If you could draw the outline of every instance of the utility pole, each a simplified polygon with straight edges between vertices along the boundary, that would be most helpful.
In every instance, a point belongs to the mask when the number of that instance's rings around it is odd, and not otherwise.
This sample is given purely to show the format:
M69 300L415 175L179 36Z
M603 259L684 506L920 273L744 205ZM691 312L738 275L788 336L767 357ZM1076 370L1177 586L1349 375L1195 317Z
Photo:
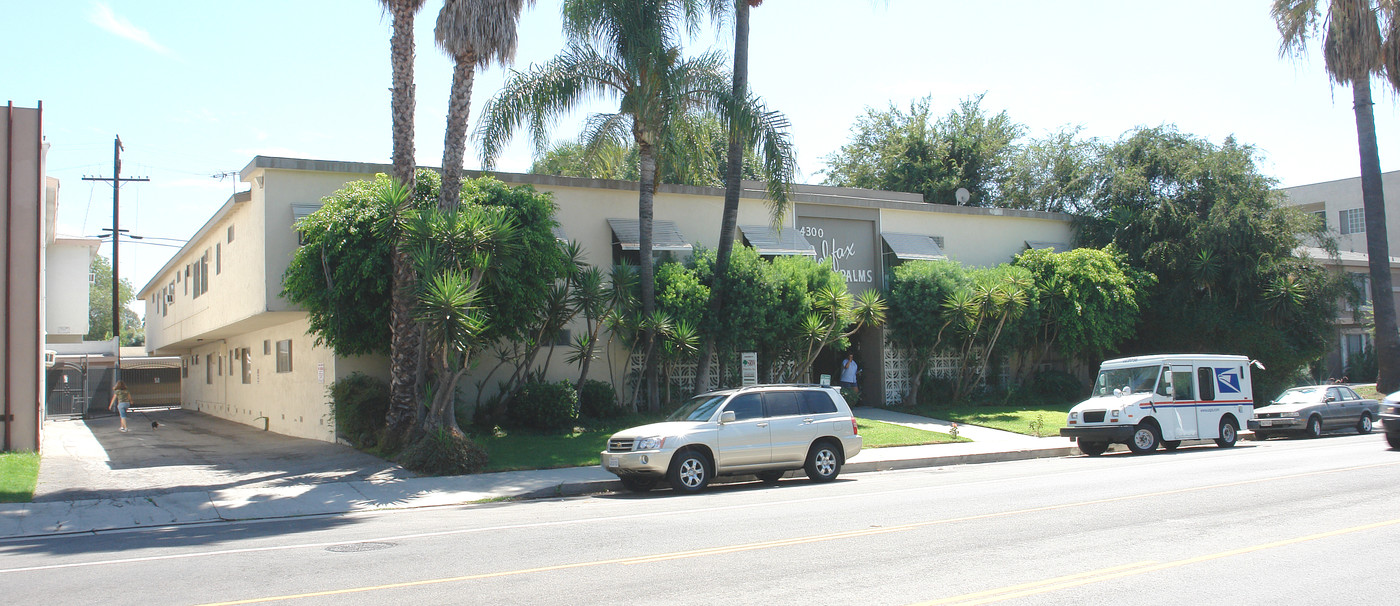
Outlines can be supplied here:
M118 134L114 139L113 178L93 177L83 177L82 180L111 182L113 187L112 266L112 317L116 356L113 379L113 383L121 380L121 362L120 347L121 327L119 265L119 241L121 232L119 218L119 196L121 184L125 182L144 182L150 179L145 177L121 178L121 153L124 149Z

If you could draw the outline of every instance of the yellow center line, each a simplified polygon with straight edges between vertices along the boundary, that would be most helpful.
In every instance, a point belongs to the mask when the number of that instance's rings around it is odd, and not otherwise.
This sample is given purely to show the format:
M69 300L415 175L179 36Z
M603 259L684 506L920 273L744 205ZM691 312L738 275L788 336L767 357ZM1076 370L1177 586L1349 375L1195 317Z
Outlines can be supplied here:
M1045 593L1200 563L1240 555L1353 533L1367 531L1400 524L1400 518L1386 521L1276 541L1163 563L1144 562L1122 566L1117 570L1111 568L1014 586L917 603L910 606L956 605L961 606L973 606Z
M999 518L1079 507L1179 494L1265 482L1396 465L1400 462L1390 462L1318 471L1140 494L936 520L770 541L616 559L580 562L543 567L378 585L212 603L203 606L227 606L329 596L504 577L614 564L629 565L650 563L695 557L717 555L905 531L939 525ZM1101 577L1092 582L1115 577Z

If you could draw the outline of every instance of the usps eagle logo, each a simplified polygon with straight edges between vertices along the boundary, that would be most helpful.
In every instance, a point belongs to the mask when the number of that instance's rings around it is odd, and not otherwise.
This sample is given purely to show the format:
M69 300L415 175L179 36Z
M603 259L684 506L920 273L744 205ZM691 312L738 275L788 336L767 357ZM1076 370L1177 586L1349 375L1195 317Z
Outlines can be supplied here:
M1241 380L1240 371L1235 368L1230 368L1226 369L1216 369L1217 373L1217 378L1218 392L1224 394L1224 393L1237 394L1241 393Z

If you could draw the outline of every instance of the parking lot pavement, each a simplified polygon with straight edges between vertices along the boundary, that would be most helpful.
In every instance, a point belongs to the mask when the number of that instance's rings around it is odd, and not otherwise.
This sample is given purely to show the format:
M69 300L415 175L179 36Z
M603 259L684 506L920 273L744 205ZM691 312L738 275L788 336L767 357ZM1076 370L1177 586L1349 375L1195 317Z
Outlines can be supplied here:
M377 479L384 480L408 478L414 475L392 463L342 445L281 435L193 411L167 408L133 411L128 420L129 432L121 433L116 415L80 420L58 420L44 422L40 472L33 501L38 502L108 499L236 488L279 487Z

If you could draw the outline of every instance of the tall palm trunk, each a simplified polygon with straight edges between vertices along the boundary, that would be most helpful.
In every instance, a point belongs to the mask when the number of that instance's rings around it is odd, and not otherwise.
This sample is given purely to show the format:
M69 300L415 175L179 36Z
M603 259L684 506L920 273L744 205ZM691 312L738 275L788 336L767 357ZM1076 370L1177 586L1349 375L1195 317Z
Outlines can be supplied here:
M637 137L640 162L640 186L638 212L639 222L639 269L643 318L651 318L655 309L655 292L653 250L653 207L656 184L656 151L652 144L641 137ZM649 348L643 361L647 403L648 409L654 412L660 410L657 369L653 350ZM655 330L648 327L645 337L648 344L655 339Z
M391 365L390 404L386 420L389 433L395 439L405 439L417 418L416 395L419 377L418 369L421 355L418 326L413 317L413 299L417 276L403 242L396 235L391 256L392 272L390 361ZM402 205L410 205L415 185L414 119L415 91L413 63L415 54L413 33L415 14L421 7L422 0L391 1L387 4L392 15L391 60L393 74L391 100L393 147L392 156L394 179L406 187L408 194Z
M477 56L474 52L468 52L460 57L454 57L455 64L450 95L442 165L442 183L439 200L439 209L445 211L456 210L460 204L460 191L471 97Z
M718 318L727 284L727 272L735 236L742 175L744 143L741 130L736 120L731 117L729 125L725 191L720 237L717 250L713 284L709 301L709 313L711 318ZM735 3L735 42L732 92L734 99L741 99L747 93L749 21L750 9L748 0L740 0ZM696 393L701 393L709 390L709 369L715 346L714 332L705 331L698 361L695 388Z
M1375 349L1378 365L1377 390L1384 394L1400 390L1400 334L1397 329L1390 265L1385 203L1381 175L1369 78L1357 78L1352 82L1354 108L1360 157L1362 193L1375 326Z

